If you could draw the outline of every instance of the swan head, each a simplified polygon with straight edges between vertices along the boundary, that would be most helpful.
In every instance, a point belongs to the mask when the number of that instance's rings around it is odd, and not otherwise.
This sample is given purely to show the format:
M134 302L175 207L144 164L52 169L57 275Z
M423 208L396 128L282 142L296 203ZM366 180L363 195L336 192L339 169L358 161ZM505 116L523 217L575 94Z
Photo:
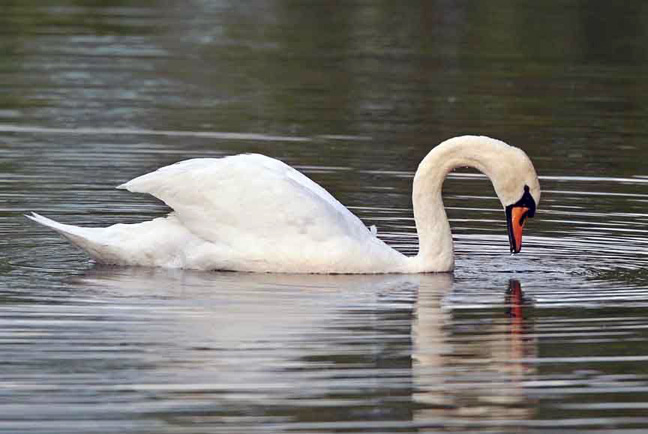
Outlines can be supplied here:
M443 210L442 185L445 178L454 169L464 167L474 168L483 173L489 178L505 211L511 252L516 253L520 252L522 245L522 232L528 218L534 216L540 199L540 184L533 164L524 151L499 140L484 136L465 135L448 139L433 148L420 163L414 177L412 201L414 206L414 214L420 241L418 258L420 257L426 271L447 271L453 268L453 241L447 217Z
M500 142L506 147L499 147L498 155L490 166L485 170L491 179L496 192L505 210L511 254L519 253L522 246L522 234L524 226L528 218L534 217L540 198L540 184L534 166L525 152L518 148Z

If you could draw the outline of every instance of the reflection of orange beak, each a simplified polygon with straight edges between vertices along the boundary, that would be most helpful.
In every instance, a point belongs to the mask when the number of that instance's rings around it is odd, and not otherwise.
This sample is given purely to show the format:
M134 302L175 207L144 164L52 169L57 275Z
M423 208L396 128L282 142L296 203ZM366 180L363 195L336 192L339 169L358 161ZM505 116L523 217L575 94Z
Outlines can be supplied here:
M522 238L523 228L528 216L529 208L521 206L514 206L508 216L509 220L507 223L509 235L511 253L519 253L522 246Z

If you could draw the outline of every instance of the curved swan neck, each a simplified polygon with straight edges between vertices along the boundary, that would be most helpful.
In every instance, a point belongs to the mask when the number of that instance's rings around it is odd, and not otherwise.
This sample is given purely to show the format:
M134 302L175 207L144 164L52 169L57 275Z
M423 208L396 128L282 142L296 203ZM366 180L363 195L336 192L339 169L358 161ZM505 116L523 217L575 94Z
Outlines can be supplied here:
M442 199L442 185L449 172L458 167L472 167L487 175L492 181L503 152L510 147L503 142L486 137L476 136L463 136L446 140L431 150L419 165L414 178L412 201L419 241L419 251L416 257L416 265L419 271L437 272L452 271L454 267L454 256L452 235Z

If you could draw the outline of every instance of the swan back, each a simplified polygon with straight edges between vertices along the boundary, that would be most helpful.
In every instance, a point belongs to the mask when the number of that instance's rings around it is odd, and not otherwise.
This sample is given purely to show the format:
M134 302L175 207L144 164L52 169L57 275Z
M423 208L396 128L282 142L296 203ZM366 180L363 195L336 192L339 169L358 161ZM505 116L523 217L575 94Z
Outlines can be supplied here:
M227 258L227 268L251 271L326 272L343 272L360 269L366 272L375 272L404 257L379 240L359 219L323 188L298 171L278 160L258 154L245 154L228 157L185 160L134 179L118 187L134 192L151 194L164 202L174 210L174 216L193 234L214 246L213 258Z

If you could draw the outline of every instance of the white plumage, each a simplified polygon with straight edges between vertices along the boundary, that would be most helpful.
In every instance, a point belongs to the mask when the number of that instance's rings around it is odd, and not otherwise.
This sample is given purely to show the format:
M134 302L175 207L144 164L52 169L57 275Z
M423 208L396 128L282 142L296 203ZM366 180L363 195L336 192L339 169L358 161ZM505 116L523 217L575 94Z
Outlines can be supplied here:
M364 273L450 271L453 265L451 239L449 257L447 251L435 251L434 255L445 258L431 258L429 252L411 259L391 248L376 236L375 228L369 228L323 188L296 170L280 161L259 154L247 154L221 158L205 158L182 161L136 178L118 187L136 193L150 194L165 202L174 211L168 216L137 224L119 224L104 228L84 228L59 223L37 214L27 217L55 230L84 250L98 262L108 264L237 271L307 273ZM424 222L417 221L421 243L425 242L426 222L447 219L440 202L436 211L424 217ZM460 142L460 148L473 151L478 142L518 150L491 138L474 139ZM419 171L432 169L438 158L429 157L448 141L434 149L421 164ZM424 182L442 183L446 171L438 181L437 177ZM417 199L415 193L414 202L423 200L436 201L435 197ZM531 164L531 179L537 180ZM482 146L482 154L493 146Z

